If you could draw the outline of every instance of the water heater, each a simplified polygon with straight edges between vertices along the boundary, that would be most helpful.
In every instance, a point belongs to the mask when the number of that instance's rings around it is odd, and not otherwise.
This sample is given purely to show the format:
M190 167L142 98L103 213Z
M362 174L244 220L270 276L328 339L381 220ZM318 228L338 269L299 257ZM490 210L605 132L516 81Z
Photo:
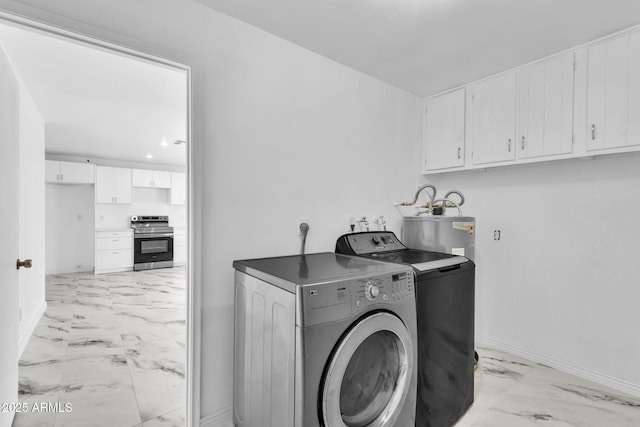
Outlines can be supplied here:
M432 251L464 256L474 261L475 253L475 217L459 216L428 216L407 216L403 217L402 241L408 248Z

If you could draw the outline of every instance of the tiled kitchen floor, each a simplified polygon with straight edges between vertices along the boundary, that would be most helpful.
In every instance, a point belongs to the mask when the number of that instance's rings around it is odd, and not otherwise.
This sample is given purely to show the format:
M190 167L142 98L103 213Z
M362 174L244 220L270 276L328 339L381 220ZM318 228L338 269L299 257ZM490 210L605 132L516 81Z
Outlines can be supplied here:
M100 275L81 273L47 276L46 285L47 309L22 355L19 368L20 382L19 386L20 400L32 407L33 403L50 402L71 403L72 411L17 413L13 426L83 427L98 426L121 427L184 426L185 382L185 299L186 295L184 266L175 268Z
M17 413L14 427L75 427L107 426L112 427L183 427L184 421L185 382L185 291L184 268L175 268L94 276L85 273L47 276L48 309L36 329L20 361L20 400L29 404L45 402L72 403L72 412ZM509 354L479 347L482 371L476 378L474 404L455 427L640 427L640 398L633 397Z

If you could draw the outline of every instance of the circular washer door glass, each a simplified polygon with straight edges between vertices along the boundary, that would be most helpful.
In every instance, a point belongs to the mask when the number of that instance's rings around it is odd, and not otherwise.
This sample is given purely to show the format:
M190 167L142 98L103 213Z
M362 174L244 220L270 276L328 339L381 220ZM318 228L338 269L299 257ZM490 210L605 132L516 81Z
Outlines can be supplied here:
M392 426L402 410L409 391L412 374L414 367L412 338L403 322L397 317L389 313L379 312L364 318L354 325L338 345L328 366L322 394L322 407L325 426L354 427L383 427Z
M340 390L340 404L342 419L347 426L354 427L360 427L367 426L379 417L389 404L399 381L402 370L398 338L395 334L388 331L378 331L366 338L354 353L347 366Z

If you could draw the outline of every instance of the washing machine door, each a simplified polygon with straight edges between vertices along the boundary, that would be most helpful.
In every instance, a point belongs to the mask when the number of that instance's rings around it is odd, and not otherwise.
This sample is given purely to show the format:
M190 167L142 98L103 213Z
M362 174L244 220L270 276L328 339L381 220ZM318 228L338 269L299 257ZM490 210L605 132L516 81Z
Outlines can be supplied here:
M379 312L362 319L352 327L339 343L327 368L322 394L322 410L326 427L376 427L380 426L391 427L403 409L411 384L411 374L414 368L412 337L404 324L398 317L386 312Z

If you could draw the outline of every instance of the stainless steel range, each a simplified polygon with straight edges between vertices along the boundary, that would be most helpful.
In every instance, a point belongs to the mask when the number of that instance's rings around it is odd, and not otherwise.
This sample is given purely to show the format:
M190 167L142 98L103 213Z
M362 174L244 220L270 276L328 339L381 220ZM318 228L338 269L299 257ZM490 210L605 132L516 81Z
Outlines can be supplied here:
M131 216L131 224L134 234L134 270L142 270L173 267L173 227L168 226L169 220L168 216Z

